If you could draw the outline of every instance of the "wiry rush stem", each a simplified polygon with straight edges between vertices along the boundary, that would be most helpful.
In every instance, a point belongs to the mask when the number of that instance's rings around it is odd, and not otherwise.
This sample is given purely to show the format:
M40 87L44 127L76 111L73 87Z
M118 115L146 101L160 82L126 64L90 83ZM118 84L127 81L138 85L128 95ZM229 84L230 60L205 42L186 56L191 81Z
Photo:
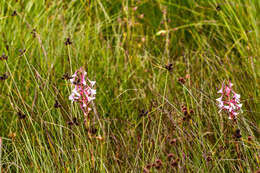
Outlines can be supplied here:
M84 113L84 124L87 129L89 128L89 124L90 120L89 122L89 117L87 113Z
M2 138L0 136L0 172L2 172L2 160L1 162L2 158Z

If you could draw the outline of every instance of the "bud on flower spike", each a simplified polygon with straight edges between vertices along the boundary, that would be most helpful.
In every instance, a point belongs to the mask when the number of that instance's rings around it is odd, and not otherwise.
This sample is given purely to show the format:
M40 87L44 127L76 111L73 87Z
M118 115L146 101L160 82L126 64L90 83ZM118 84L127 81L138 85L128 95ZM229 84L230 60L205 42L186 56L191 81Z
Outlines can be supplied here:
M94 100L95 99L96 91L93 87L95 85L95 81L93 81L89 80L86 76L87 74L82 67L79 69L73 74L71 79L70 80L71 84L73 85L73 89L71 95L69 96L69 100L71 100L73 102L78 102L80 105L80 107L86 117L91 110L90 106L90 102Z
M241 112L242 112L242 108L241 110L242 105L240 102L240 95L234 92L234 91L232 88L233 84L229 81L229 84L227 85L225 85L223 81L221 89L216 93L222 94L221 95L221 97L216 99L217 103L218 101L218 106L220 110L219 112L223 110L229 114L229 119L236 119L237 115Z

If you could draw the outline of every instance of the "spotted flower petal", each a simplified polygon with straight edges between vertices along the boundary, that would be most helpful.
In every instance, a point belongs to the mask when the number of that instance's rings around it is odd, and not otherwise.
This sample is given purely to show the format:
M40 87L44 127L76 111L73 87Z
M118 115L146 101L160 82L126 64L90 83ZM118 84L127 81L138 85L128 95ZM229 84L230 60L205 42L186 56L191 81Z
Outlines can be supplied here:
M93 87L95 85L95 81L92 81L87 78L87 73L83 68L79 68L72 76L72 79L70 79L71 84L72 82L73 87L71 95L69 96L69 100L73 101L71 102L75 102L79 103L80 107L84 113L84 115L87 115L91 109L89 103L95 99L96 91ZM76 81L78 82L75 82Z
M229 114L229 119L235 119L239 113L242 113L242 105L240 102L240 95L235 92L232 88L233 84L229 81L228 85L225 85L223 82L221 88L217 93L221 94L221 97L217 98L216 101L218 102L218 106L220 110L219 112L224 111Z

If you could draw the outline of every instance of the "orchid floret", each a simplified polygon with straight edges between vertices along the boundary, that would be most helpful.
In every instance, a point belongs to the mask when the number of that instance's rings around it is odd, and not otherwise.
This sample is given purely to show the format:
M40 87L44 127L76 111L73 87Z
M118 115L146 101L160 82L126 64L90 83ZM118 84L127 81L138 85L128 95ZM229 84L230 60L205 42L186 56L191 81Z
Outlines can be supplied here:
M229 81L228 85L225 85L223 81L221 89L216 93L222 94L221 95L221 97L217 98L216 101L218 102L218 106L220 110L219 112L223 111L222 110L228 113L229 115L229 119L236 119L238 114L241 113L242 113L242 105L240 102L240 95L235 92L232 88L233 84Z
M81 108L84 114L84 115L88 115L89 111L91 110L90 105L91 102L95 99L96 91L93 87L94 86L96 82L94 81L89 80L86 75L87 75L87 72L82 68L80 68L73 74L71 79L70 80L70 81L73 86L74 87L70 96L69 95L69 100L71 100L73 102L77 102L80 104L80 108Z

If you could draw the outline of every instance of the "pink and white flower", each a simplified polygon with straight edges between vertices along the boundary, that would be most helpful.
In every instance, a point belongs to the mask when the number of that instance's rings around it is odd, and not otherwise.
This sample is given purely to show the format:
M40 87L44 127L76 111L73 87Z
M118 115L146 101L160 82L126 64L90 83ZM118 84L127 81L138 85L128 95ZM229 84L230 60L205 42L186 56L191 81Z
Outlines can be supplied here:
M223 81L221 89L216 93L220 93L221 95L221 97L216 99L217 103L218 101L218 106L220 109L220 113L222 110L228 113L229 115L229 119L236 119L238 114L241 112L242 112L242 105L240 102L240 95L236 93L235 92L232 88L233 84L229 81L228 85L225 85Z
M93 88L95 84L95 81L92 81L90 80L86 77L87 73L88 72L85 72L83 68L80 68L73 74L71 79L70 80L71 84L73 85L73 89L71 95L69 96L69 100L71 100L73 102L78 102L80 105L81 110L82 110L85 116L87 116L90 111L91 111L90 104L95 98L96 92L95 88L94 90Z

